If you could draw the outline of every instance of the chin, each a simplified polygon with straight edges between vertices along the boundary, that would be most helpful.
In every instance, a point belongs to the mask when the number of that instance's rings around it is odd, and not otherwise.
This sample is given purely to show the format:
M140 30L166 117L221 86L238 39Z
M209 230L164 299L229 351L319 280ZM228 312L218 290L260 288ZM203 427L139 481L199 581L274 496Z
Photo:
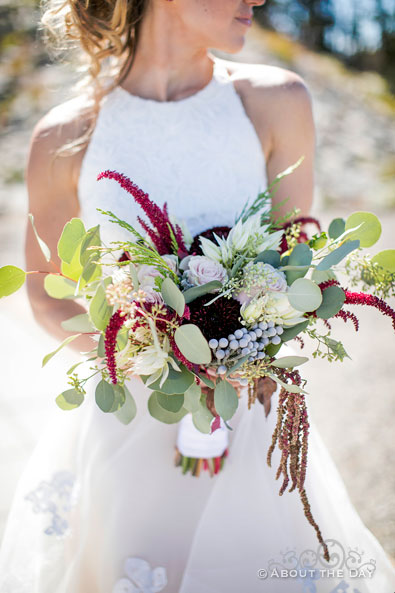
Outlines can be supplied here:
M239 52L243 49L245 42L245 36L237 36L222 42L223 43L218 43L218 42L214 45L212 47L220 51L231 54L235 54Z

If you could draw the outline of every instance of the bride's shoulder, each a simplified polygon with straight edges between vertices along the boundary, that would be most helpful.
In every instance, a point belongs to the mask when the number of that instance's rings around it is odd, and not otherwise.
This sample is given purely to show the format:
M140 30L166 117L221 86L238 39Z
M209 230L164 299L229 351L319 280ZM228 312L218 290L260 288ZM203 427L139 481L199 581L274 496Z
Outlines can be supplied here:
M298 111L300 116L304 110L309 117L311 109L311 94L305 80L294 71L266 64L249 64L242 62L235 62L228 60L221 60L226 67L235 86L242 99L255 111L258 118L261 112L266 118L269 110L273 114L288 109L292 104L293 109Z
M226 67L236 87L242 93L259 99L263 97L268 101L275 101L292 96L304 96L310 98L310 91L305 80L297 73L288 69L276 66L265 64L253 64L224 60L220 60Z
M62 182L73 183L78 166L83 154L83 150L64 153L63 158L56 158L64 148L73 146L90 128L94 122L97 115L97 110L93 100L81 95L56 105L40 118L33 129L31 137L26 170L28 182L35 179L39 171L50 173L52 178L62 179Z
M251 64L222 60L223 64L227 69L237 91L262 143L266 158L268 159L278 138L299 139L302 132L313 134L314 129L313 106L311 93L305 80L297 73L285 68L264 64Z
M72 142L80 137L93 121L96 116L96 109L93 101L83 95L75 97L53 107L45 114L41 118L36 124L32 133L32 141L41 143L49 148L51 147L55 150L60 148L66 143Z

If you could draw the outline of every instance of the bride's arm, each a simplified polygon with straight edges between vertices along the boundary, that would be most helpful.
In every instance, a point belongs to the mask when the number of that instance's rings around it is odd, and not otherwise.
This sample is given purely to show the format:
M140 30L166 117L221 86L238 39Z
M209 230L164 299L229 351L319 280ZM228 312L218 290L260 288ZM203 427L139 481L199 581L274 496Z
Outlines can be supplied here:
M280 181L273 199L274 204L290 199L279 209L279 214L284 214L295 207L300 209L302 215L308 215L313 199L314 185L315 129L311 95L303 79L295 73L287 69L266 65L244 65L226 62L241 94L244 106L257 132L265 155L268 181L268 185L272 183L277 175L295 163L304 155L304 160L294 172Z
M295 207L301 210L301 215L307 215L312 205L314 190L314 163L316 139L311 96L309 91L302 79L297 74L287 73L287 81L273 90L270 106L270 126L271 130L270 139L270 152L267 164L268 181L269 185L278 174L294 163L303 155L304 159L294 172L281 180L273 200L273 204L277 204L285 199L290 198L279 210L280 214L284 214Z
M52 110L37 124L32 135L26 171L26 179L29 198L29 211L33 214L37 231L50 248L53 262L59 269L60 261L57 255L57 243L66 222L79 214L78 198L76 189L77 185L79 166L83 154L55 157L56 151L66 142L78 137L86 125L88 115L75 115L70 102ZM73 301L58 300L47 296L43 286L44 274L30 274L28 278L27 285L28 295L35 318L50 334L61 340L72 334L61 329L61 322L73 316L84 312L83 307ZM26 270L56 271L55 267L46 261L39 247L30 222L27 225L25 249L26 263ZM89 351L95 346L91 336L81 336L70 345L77 351Z

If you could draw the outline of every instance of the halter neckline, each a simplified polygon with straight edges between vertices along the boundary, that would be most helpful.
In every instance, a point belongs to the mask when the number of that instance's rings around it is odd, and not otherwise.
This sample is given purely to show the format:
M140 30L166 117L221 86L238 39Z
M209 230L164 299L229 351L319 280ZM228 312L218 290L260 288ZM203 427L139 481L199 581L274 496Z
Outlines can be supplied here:
M218 90L220 81L229 81L229 75L225 67L215 59L213 59L213 74L211 79L205 86L193 94L178 100L160 101L135 95L120 86L115 87L114 92L118 94L118 96L134 102L149 106L156 106L160 108L170 108L174 106L178 106L190 104L207 98Z

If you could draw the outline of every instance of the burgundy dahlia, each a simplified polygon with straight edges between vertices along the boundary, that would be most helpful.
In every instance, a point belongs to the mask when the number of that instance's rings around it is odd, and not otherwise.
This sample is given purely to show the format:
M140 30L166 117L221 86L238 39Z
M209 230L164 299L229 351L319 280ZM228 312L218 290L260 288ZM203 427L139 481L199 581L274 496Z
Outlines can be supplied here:
M198 298L189 304L190 312L190 322L198 326L207 340L214 338L217 339L222 337L226 337L240 327L240 323L239 319L240 313L240 305L235 299L218 298L212 305L204 306L216 296L212 294L208 294Z

